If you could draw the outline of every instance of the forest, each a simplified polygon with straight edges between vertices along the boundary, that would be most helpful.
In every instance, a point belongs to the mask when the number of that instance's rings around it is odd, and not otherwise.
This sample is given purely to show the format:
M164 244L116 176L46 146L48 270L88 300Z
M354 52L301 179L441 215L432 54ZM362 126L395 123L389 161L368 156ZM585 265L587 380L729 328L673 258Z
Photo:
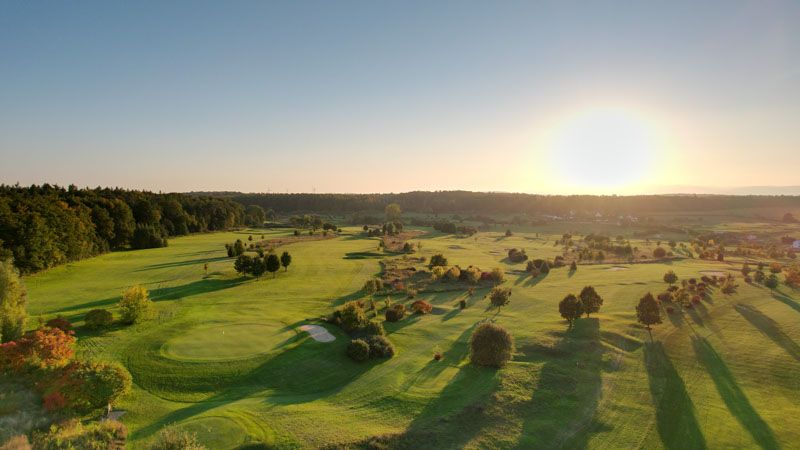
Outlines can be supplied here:
M113 250L129 248L137 249L167 246L167 237L199 232L224 230L245 224L247 214L244 207L228 199L172 193L168 194L109 188L80 189L74 186L66 188L46 184L27 187L0 185L0 260L12 257L17 268L23 273L31 273Z

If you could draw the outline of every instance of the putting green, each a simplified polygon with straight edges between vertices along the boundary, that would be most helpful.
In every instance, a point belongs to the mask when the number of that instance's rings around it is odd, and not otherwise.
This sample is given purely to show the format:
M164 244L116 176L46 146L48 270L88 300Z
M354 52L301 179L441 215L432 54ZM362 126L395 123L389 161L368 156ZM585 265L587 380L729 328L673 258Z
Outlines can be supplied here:
M297 336L295 332L279 322L268 322L260 324L250 323L230 323L196 327L166 342L162 348L162 352L165 356L175 359L211 361L242 359L269 352L284 343Z

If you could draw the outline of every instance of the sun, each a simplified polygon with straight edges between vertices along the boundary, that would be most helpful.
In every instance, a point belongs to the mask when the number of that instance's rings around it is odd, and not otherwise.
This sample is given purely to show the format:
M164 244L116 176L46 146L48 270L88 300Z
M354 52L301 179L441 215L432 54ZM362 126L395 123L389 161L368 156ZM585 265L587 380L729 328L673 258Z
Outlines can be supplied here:
M655 129L650 122L639 115L623 109L611 108L599 108L581 112L564 118L553 130L548 147L552 168L560 184L573 187L588 193L624 193L645 179L652 173L660 151L660 142Z

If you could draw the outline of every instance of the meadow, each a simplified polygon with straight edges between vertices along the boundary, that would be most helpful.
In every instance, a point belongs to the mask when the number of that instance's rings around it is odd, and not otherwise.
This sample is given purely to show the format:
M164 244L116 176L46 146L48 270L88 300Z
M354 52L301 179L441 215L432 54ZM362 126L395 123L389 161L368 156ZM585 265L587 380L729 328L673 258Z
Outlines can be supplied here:
M167 248L115 252L54 268L26 278L30 315L48 319L62 314L78 327L78 355L121 362L133 375L134 389L119 405L132 449L146 446L168 423L195 433L212 450L244 447L295 448L388 446L392 448L793 448L800 437L800 294L782 285L776 291L740 281L738 292L729 296L717 291L694 309L665 316L664 323L654 327L652 341L643 327L636 323L635 306L644 293L664 291L663 274L672 269L680 278L699 277L705 271L738 273L742 260L713 261L688 258L645 264L585 264L573 273L562 267L535 279L524 273L525 263L512 264L505 258L508 247L524 248L532 258L552 258L561 252L553 243L565 230L561 224L516 230L509 238L502 232L481 232L467 239L430 230L412 240L423 244L415 256L443 253L453 265L503 268L512 294L510 304L498 311L484 298L489 289L445 289L417 294L435 306L434 312L384 324L398 352L392 359L355 363L344 354L350 337L335 325L322 324L337 340L319 343L298 328L305 324L321 324L317 319L347 301L365 298L364 282L381 272L381 260L403 257L378 251L379 238L366 237L359 228L346 228L334 239L295 242L282 247L294 256L290 268L258 279L236 275L223 244L251 236L271 239L291 234L291 230L251 230L198 234L171 239ZM94 308L115 309L124 288L138 283L148 289L158 311L154 320L97 334L81 327L84 314ZM489 319L507 328L517 341L513 360L501 370L477 367L469 363L469 338L475 325ZM571 331L558 313L558 301L588 285L593 285L606 301L599 313L579 320ZM403 296L392 295L394 302L412 302Z

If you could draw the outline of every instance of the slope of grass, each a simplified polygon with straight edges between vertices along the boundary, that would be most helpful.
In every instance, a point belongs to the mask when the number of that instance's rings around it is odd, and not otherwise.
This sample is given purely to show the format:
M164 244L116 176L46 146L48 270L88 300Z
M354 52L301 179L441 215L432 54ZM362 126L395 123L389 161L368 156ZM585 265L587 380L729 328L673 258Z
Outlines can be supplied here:
M525 248L531 257L553 257L561 251L552 242L566 230L543 229L506 237L499 233L482 233L467 239L431 232L419 238L423 257L443 252L453 265L505 268L512 303L498 312L483 297L488 289L480 289L471 297L461 290L418 295L436 305L435 313L385 325L398 354L389 360L356 364L343 355L348 337L335 327L325 325L338 339L330 343L316 342L296 327L331 311L334 305L364 296L360 289L366 279L380 272L378 242L348 228L346 235L335 239L294 243L284 248L294 255L289 271L255 280L237 277L222 244L251 235L260 239L261 231L207 234L172 239L168 248L114 253L64 266L27 278L31 313L47 318L61 314L79 324L88 309L115 306L125 286L144 284L156 302L158 313L153 321L100 334L79 331L79 352L90 357L119 360L131 371L136 388L122 403L133 449L145 444L164 425L173 423L193 431L212 448L225 449L259 441L282 449L380 441L397 448L765 448L792 447L800 437L800 314L798 293L744 285L731 297L718 293L694 310L669 316L654 330L654 343L635 322L634 305L646 291L663 291L662 273L671 268L681 277L699 276L700 271L736 269L734 264L686 259L665 264L631 264L624 270L609 270L609 265L586 265L571 274L565 267L535 279L515 271L525 266L505 260L508 247ZM514 361L500 371L468 365L468 341L473 326L483 320L493 320L509 329L518 343ZM559 317L557 303L568 293L578 293L584 285L593 285L606 300L600 313L579 320L571 332ZM445 356L438 362L431 357L437 349ZM287 232L269 231L267 240ZM457 309L460 299L467 300L467 309Z

